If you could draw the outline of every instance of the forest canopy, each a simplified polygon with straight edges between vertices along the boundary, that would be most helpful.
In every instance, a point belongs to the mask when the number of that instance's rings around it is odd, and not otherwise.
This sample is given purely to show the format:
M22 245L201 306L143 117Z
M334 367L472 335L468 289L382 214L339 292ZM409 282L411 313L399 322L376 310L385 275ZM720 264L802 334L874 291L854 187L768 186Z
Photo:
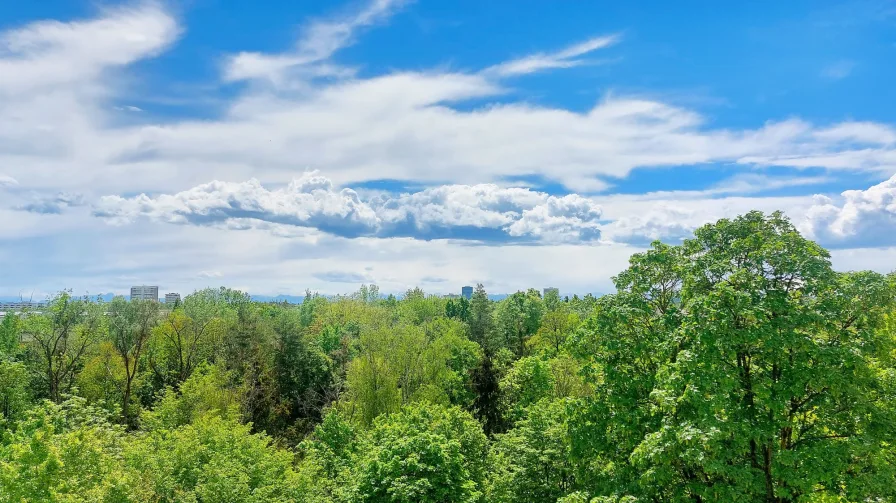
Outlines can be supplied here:
M7 313L0 322L0 501L5 502L715 502L866 502L896 500L896 274L834 271L827 250L801 236L782 214L751 213L704 226L678 246L655 242L614 278L616 292L602 297L542 295L532 288L493 302L480 284L471 299L439 297L414 288L398 298L366 285L352 295L330 298L309 293L299 305L254 302L246 293L225 288L196 291L172 307L155 302L77 298L64 290L35 312Z

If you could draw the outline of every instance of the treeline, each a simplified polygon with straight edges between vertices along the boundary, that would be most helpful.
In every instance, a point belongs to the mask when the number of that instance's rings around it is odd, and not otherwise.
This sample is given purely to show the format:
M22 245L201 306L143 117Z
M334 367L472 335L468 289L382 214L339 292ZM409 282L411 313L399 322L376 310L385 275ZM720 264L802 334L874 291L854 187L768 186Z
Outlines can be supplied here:
M382 298L374 286L335 300L309 294L301 305L257 303L241 292L222 288L197 291L172 308L152 302L94 302L61 292L40 312L6 315L0 324L0 501L9 502L726 502L893 502L896 488L896 275L834 272L825 249L801 237L782 215L754 213L704 226L680 246L659 244L631 257L629 268L614 278L617 294L564 299L530 290L493 303L480 284L471 301L430 296L415 288L401 298Z

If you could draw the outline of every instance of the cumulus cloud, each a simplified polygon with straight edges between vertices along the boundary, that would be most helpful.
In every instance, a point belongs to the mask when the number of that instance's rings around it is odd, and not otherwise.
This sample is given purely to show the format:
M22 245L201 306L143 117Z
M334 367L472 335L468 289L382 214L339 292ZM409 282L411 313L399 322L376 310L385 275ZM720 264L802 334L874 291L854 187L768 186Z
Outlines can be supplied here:
M357 194L351 189L333 190L330 180L315 173L307 173L281 189L267 190L255 179L240 183L213 181L173 195L164 194L154 198L143 194L133 198L114 196L103 196L93 213L117 223L129 221L141 216L170 223L204 225L232 221L250 222L254 220L305 227L319 228L335 234L353 237L369 234L376 225L376 216L369 206L361 202Z
M267 189L254 179L241 183L213 181L173 195L164 194L153 197L142 194L136 197L104 196L94 208L94 215L115 224L127 223L141 217L168 223L200 225L226 224L231 228L256 228L261 225L272 224L311 228L342 237L411 237L421 239L455 238L481 241L538 240L587 241L599 238L600 205L579 195L555 196L525 188L503 188L493 184L439 186L412 193L393 195L380 195L364 200L351 188L335 189L331 180L315 172L307 172L283 188Z
M803 232L829 246L880 246L896 244L896 174L889 179L865 190L846 190L837 198L820 195L816 196L813 206L809 208L801 225Z

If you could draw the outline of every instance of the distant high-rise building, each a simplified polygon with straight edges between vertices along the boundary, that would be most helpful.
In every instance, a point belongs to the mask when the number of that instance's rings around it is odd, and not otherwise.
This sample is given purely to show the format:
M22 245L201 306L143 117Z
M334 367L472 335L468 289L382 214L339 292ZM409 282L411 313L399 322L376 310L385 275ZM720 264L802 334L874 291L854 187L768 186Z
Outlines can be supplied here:
M181 298L180 294L176 293L169 293L165 294L165 302L166 304L170 304L172 305L180 302Z
M559 297L559 289L554 287L548 287L543 289L543 297L547 297L549 293L553 294Z
M470 300L472 299L473 291L474 290L472 286L463 286L462 289L462 294L461 294L465 299Z
M158 302L159 298L159 286L148 286L145 285L141 286L132 286L130 292L130 301L139 300L152 300Z

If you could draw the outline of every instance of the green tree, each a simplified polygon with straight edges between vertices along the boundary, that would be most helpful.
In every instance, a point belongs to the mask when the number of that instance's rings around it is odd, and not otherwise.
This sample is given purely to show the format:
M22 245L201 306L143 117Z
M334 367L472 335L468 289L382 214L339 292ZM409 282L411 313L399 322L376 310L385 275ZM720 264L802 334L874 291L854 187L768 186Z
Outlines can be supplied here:
M123 470L120 448L124 437L120 427L110 424L105 411L88 406L83 398L71 398L59 404L45 402L35 408L0 439L0 502L64 502L103 501L116 502L130 501L135 494L135 486Z
M465 323L469 323L470 311L470 301L463 297L449 299L446 303L445 314L449 318L458 320Z
M19 350L19 341L21 326L21 321L19 316L11 312L7 312L0 320L0 359L15 357Z
M894 291L883 276L872 273L835 274L824 249L800 236L783 215L754 213L703 227L679 248L656 244L649 252L632 256L630 268L614 279L619 293L602 298L578 339L579 353L588 360L589 377L596 394L584 400L572 421L574 447L581 462L597 462L602 468L592 471L591 493L604 496L624 494L661 501L760 501L782 503L829 497L853 501L893 498L893 488L867 482L875 476L890 480L892 469L882 469L880 451L892 451L896 422L879 397L886 386L873 361L874 351L884 343L879 330L884 314L892 309Z
M525 355L527 348L527 341L539 328L544 311L544 306L540 296L536 290L530 289L527 293L516 292L499 303L495 315L498 330L502 333L503 345L511 350L518 356Z
M300 419L320 421L323 408L329 400L333 377L331 373L331 361L313 338L307 336L301 324L300 311L292 309L279 311L274 321L274 331L276 335L276 348L274 352L274 371L279 398L287 411L286 417L290 423Z
M6 360L0 360L0 423L18 420L23 416L30 404L30 398L27 386L28 378L26 366L21 362Z
M178 389L168 387L153 409L142 413L141 424L145 430L172 429L195 422L203 417L212 416L235 420L240 418L241 392L230 385L232 379L229 373L217 365L201 364L196 370Z
M223 315L223 302L219 290L205 289L194 293L185 297L181 306L167 313L155 330L154 337L155 341L151 349L150 360L154 371L163 384L178 385L189 377L196 366L204 359L210 357L214 349L214 344L224 332L226 325Z
M515 361L500 380L502 409L506 418L511 421L517 421L524 418L530 406L544 399L553 400L570 397L579 397L587 395L590 390L580 376L581 366L571 357L566 354L552 358L541 356L525 357Z
M159 302L150 300L136 301L127 302L124 298L116 298L108 305L109 329L109 338L114 349L121 362L124 372L123 381L120 385L122 398L121 414L125 424L134 427L136 415L132 409L132 392L134 382L140 369L141 357L155 326L159 319Z
M484 352L487 358L491 357L500 347L497 335L495 331L493 313L493 307L482 284L478 284L470 302L470 316L468 324L470 339L480 345Z
M105 329L101 304L92 303L85 299L75 299L67 292L62 292L51 300L41 314L34 313L26 317L22 324L22 332L30 342L34 354L39 366L44 387L50 399L60 403L63 393L69 390L77 372L88 352L101 337Z
M541 323L537 331L533 337L528 340L528 345L535 350L546 351L553 355L559 354L565 346L568 339L572 333L577 329L581 322L579 316L569 308L565 307L546 312L541 319Z
M490 301L482 284L478 284L475 290L470 303L470 315L468 323L469 338L481 346L484 355L479 366L473 373L473 383L476 396L473 407L476 417L482 422L486 433L490 434L501 431L504 427L504 423L500 408L499 370L495 363L495 358L502 348L499 339L499 335L495 327L492 302Z
M572 459L567 423L567 401L562 399L557 401L543 400L530 406L524 418L505 434L497 436L490 451L489 466L488 501L498 503L556 502L560 497L578 488L576 476L576 466Z
M172 430L165 429L155 430L136 438L126 446L124 456L128 469L133 470L145 488L147 501L170 502L192 501L214 503L245 502L287 502L297 500L296 477L292 467L292 455L287 451L276 449L267 435L252 433L250 427L230 419L212 415L200 417L192 423Z
M487 440L478 423L467 413L456 407L445 407L429 404L420 404L407 407L397 413L379 418L360 446L361 457L357 460L356 491L353 500L365 502L476 502L482 500L485 463L487 454Z

